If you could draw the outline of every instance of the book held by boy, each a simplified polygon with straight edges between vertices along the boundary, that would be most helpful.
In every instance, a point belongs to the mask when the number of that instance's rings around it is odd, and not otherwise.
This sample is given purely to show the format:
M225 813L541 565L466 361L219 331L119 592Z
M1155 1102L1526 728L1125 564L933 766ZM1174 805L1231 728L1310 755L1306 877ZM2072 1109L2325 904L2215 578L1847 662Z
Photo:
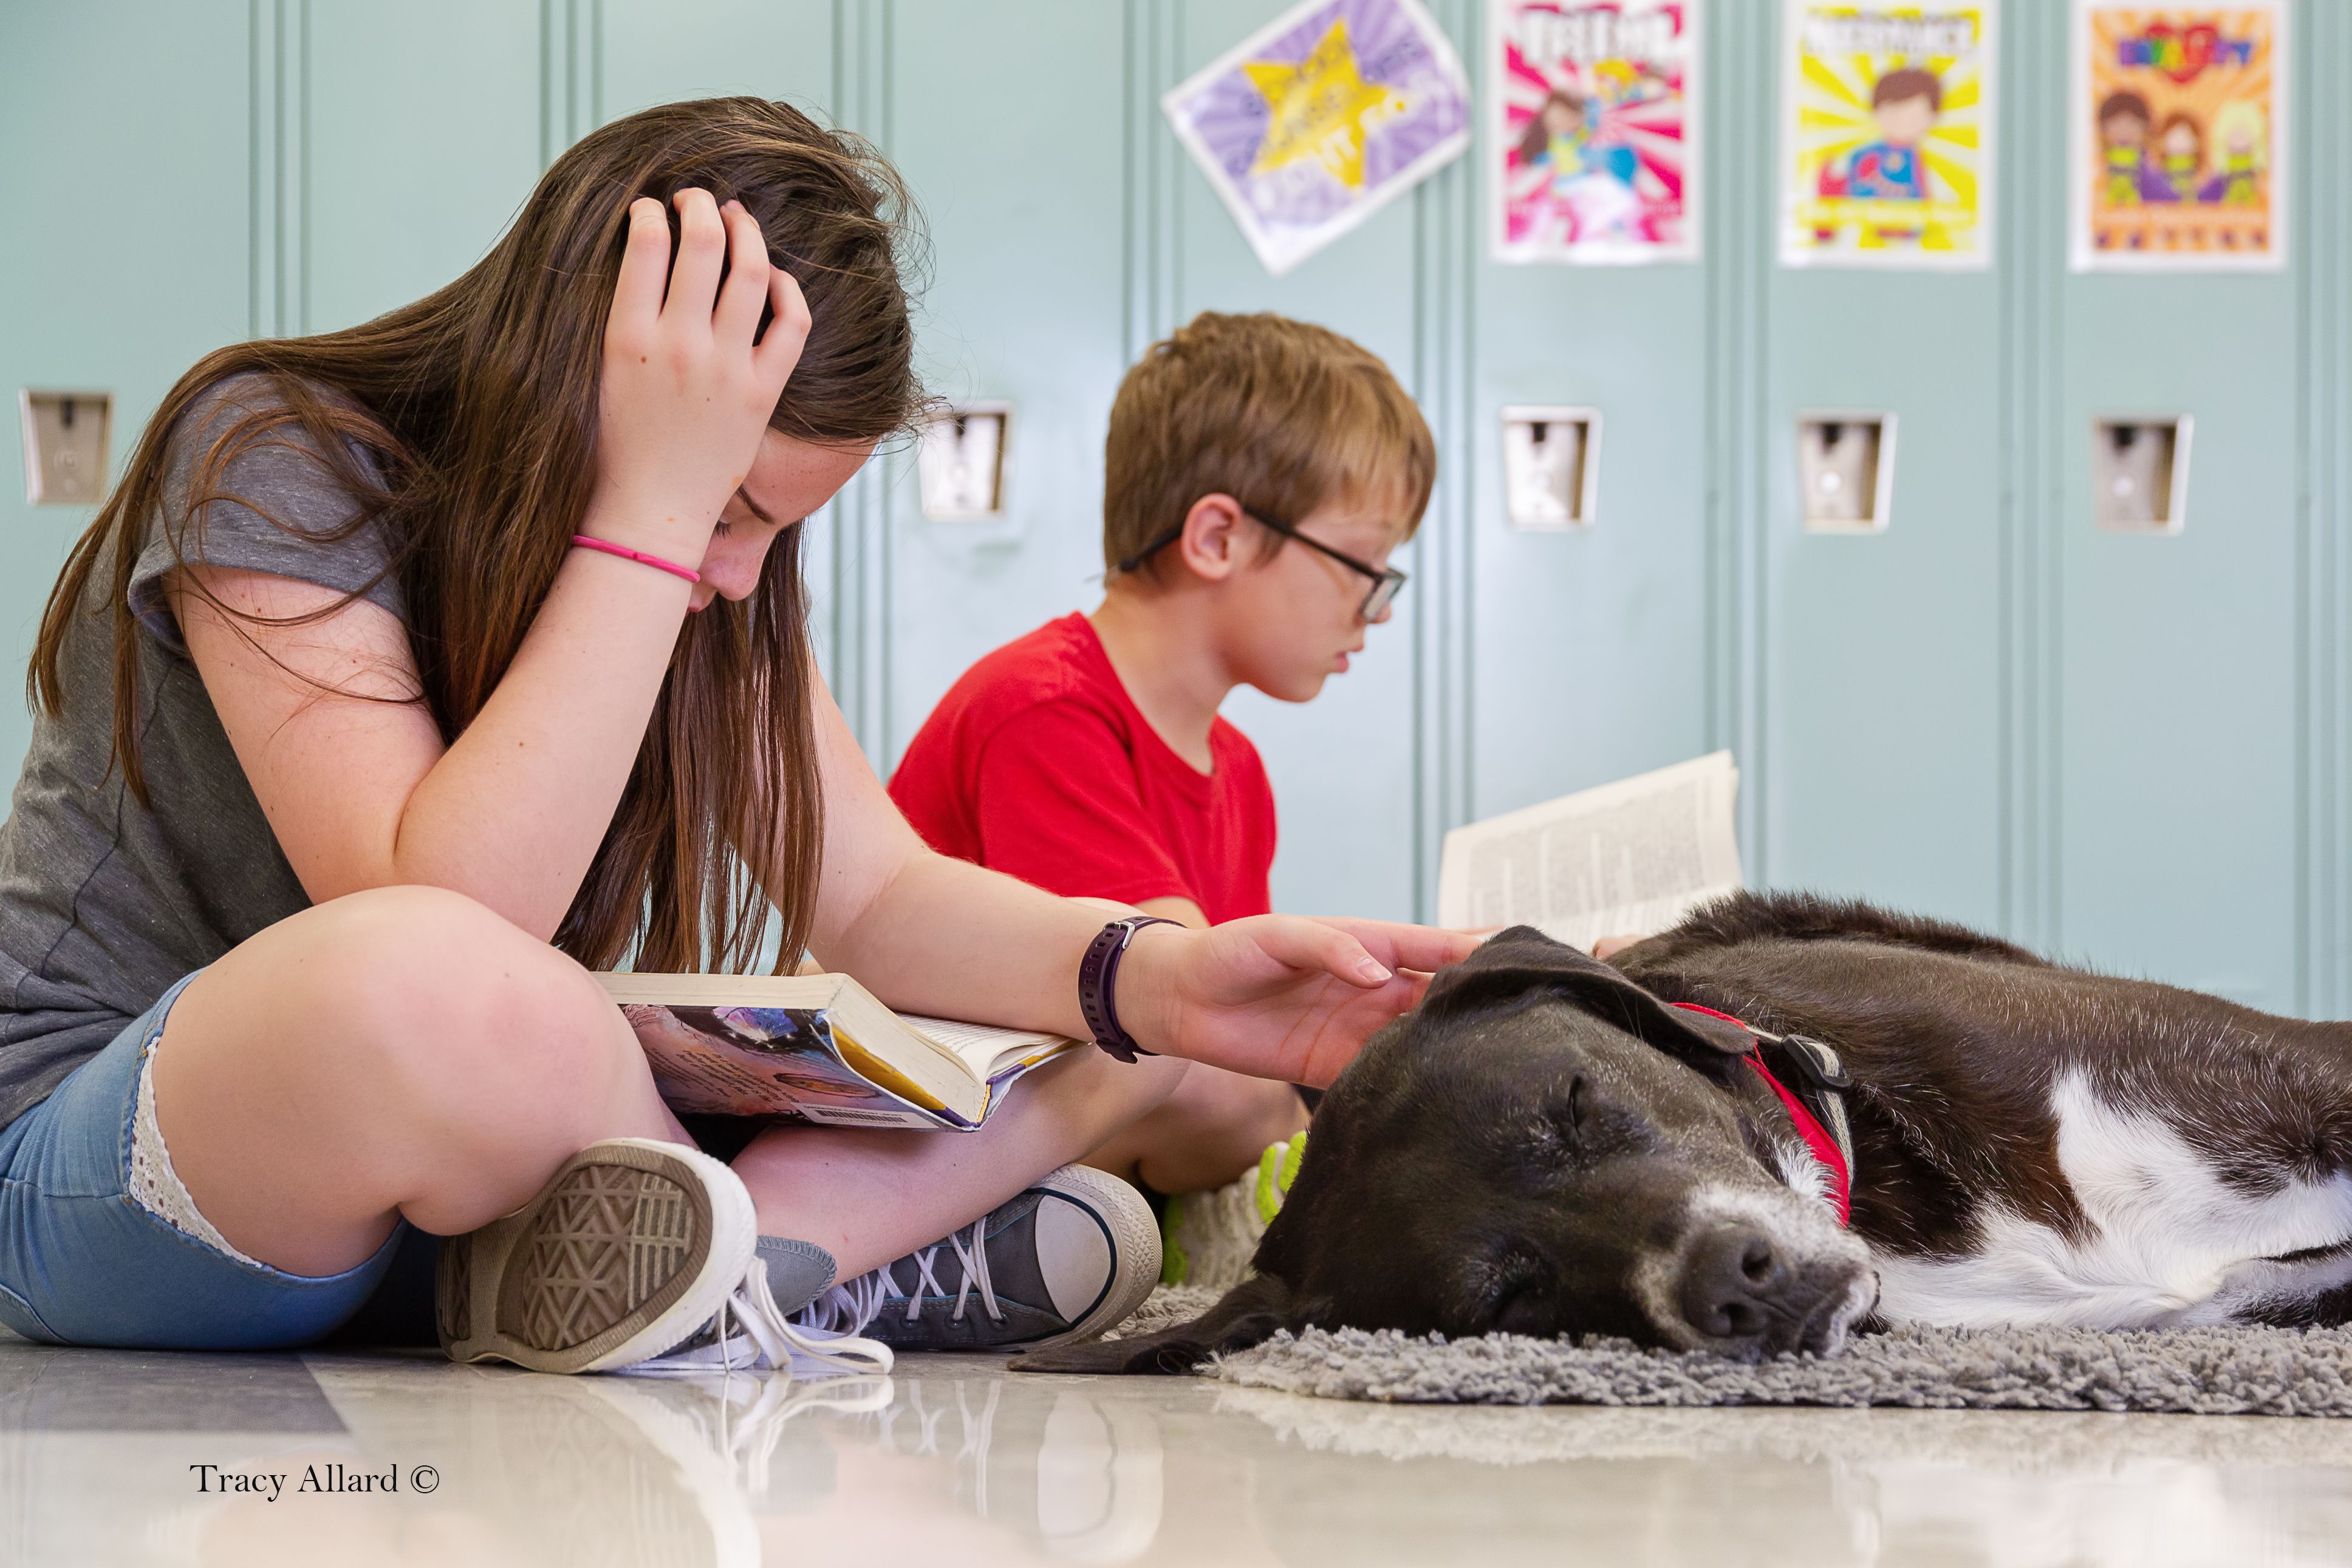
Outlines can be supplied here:
M896 1014L845 974L753 976L604 973L597 977L629 1020L648 1057L659 1092L675 1111L789 1118L825 1125L971 1131L983 1121L1011 1082L1077 1042L1061 1036Z
M1444 837L1440 874L1438 924L1469 931L1526 923L1588 952L1601 936L1651 935L1668 928L1696 907L1742 886L1734 811L1738 777L1730 752L1723 751L1454 830Z

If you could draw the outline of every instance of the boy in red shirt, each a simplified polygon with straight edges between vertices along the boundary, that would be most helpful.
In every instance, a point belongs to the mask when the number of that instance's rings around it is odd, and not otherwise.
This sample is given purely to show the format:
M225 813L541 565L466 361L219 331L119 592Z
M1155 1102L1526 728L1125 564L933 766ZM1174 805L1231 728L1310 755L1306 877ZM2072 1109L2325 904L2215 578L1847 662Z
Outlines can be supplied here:
M1197 926L1269 912L1268 875L1276 842L1273 795L1256 750L1217 710L1237 685L1305 703L1349 663L1404 580L1387 558L1416 530L1434 483L1434 443L1416 406L1378 357L1325 329L1276 316L1203 314L1152 350L1126 375L1110 414L1105 493L1106 598L1091 614L1068 614L987 655L956 682L914 738L888 788L908 819L933 847L1065 895L1103 898ZM1087 1161L1166 1194L1202 1191L1228 1182L1306 1124L1304 1108L1289 1086L1194 1066L1177 1092Z

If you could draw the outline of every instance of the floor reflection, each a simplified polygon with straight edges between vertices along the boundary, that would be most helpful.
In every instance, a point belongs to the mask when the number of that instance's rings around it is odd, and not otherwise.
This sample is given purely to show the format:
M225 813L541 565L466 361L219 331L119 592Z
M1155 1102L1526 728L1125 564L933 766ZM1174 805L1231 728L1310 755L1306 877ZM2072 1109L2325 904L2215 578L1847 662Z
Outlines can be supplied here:
M1378 1458L1413 1473L1415 1492L1444 1492L1469 1515L1514 1514L1529 1535L1617 1542L1614 1562L1664 1564L1742 1563L1839 1567L1927 1563L2026 1568L2164 1568L2220 1563L2336 1564L2352 1563L2352 1424L2319 1420L1906 1410L1511 1408L1369 1406L1241 1388L1220 1388L1216 1409L1261 1422L1288 1446L1343 1464ZM1283 1543L1311 1535L1335 1551L1359 1531L1369 1550L1396 1552L1400 1537L1426 1529L1425 1510L1381 1507L1387 1490L1358 1485L1369 1511L1355 1519L1320 1519ZM1511 1481L1532 1468L1559 1477L1556 1490Z
M2352 1563L2352 1424L2292 1420L1887 1411L1521 1409L1349 1405L1191 1380L1014 1378L986 1359L910 1357L893 1377L839 1380L559 1378L401 1357L213 1358L41 1351L0 1341L0 1563L482 1564L674 1564L697 1568L808 1562L835 1548L877 1563L1291 1565L1589 1561L1634 1564L2044 1565ZM193 1465L289 1479L278 1496L199 1489ZM305 1491L300 1479L391 1472L404 1483L394 1491Z

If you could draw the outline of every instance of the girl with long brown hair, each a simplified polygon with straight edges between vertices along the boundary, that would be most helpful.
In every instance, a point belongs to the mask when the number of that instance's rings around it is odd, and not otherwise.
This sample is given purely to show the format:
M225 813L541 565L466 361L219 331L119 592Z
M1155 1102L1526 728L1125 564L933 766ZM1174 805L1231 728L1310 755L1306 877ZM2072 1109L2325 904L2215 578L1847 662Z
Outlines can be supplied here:
M1158 1103L1194 1060L1302 1083L1324 1083L1464 941L1413 927L1267 916L1202 932L1136 925L927 852L890 806L812 668L798 526L921 410L901 267L908 204L896 174L868 148L782 105L741 98L662 107L593 131L556 162L486 259L430 298L347 331L220 350L173 388L50 598L31 672L37 732L0 844L0 1325L58 1343L232 1348L297 1344L336 1330L436 1235L439 1335L451 1353L562 1371L789 1359L793 1352L887 1360L856 1328L902 1344L1030 1343L1100 1330L1149 1290L1150 1221L1129 1188L1068 1164ZM854 973L894 1006L1137 1044L1159 1056L1073 1055L1035 1072L977 1134L763 1129L726 1163L698 1149L656 1093L641 1050L590 968L747 968L765 951Z

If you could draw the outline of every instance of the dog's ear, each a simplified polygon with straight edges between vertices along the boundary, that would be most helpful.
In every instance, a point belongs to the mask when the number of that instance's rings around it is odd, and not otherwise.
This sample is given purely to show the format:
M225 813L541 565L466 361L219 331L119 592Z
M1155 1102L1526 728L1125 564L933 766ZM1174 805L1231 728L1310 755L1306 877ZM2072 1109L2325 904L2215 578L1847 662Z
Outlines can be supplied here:
M1116 1374L1186 1374L1215 1354L1250 1348L1286 1327L1291 1295L1286 1284L1271 1275L1255 1275L1234 1289L1201 1317L1177 1327L1138 1338L1080 1343L1017 1358L1010 1364L1014 1372Z
M1438 973L1428 989L1420 1013L1423 1019L1443 1019L1537 994L1556 995L1715 1078L1727 1079L1740 1058L1754 1050L1754 1038L1734 1024L1669 1007L1612 967L1527 925L1508 927L1486 941L1467 958Z

